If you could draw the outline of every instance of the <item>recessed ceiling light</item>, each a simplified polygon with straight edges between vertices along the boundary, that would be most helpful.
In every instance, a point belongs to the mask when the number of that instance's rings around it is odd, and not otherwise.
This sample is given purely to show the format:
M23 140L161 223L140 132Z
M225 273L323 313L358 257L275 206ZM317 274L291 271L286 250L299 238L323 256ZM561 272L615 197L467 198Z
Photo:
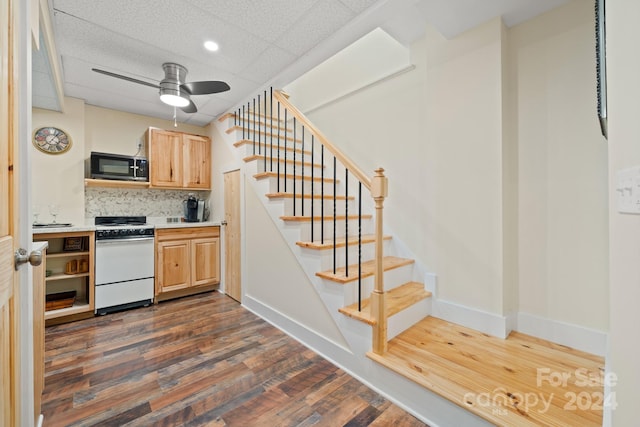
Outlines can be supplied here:
M216 42L212 41L207 41L204 43L204 47L208 50L213 52L218 50L219 49L219 45Z

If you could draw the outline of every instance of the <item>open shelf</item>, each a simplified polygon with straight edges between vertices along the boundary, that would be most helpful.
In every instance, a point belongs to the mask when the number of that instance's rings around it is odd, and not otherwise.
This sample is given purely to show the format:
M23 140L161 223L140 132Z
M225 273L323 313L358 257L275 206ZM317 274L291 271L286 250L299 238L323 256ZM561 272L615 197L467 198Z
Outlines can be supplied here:
M86 256L90 255L90 251L83 251L81 252L65 252L51 253L47 253L47 257L50 258L71 257L75 257Z
M91 274L88 272L84 272L84 273L71 274L59 273L50 275L52 276L46 277L46 281L52 281L68 279L82 277L87 277Z
M54 310L48 311L45 312L45 320L82 313L89 311L91 311L91 307L88 303L80 301L75 303L71 307Z
M70 291L76 291L74 306L45 311L44 317L47 324L56 324L86 316L89 317L93 315L94 305L94 266L95 236L93 231L42 233L34 233L34 241L48 241L45 264L46 270L53 273L49 276L44 278L45 282L44 295ZM85 271L68 274L64 271L76 271L82 266ZM76 265L68 264L75 261Z

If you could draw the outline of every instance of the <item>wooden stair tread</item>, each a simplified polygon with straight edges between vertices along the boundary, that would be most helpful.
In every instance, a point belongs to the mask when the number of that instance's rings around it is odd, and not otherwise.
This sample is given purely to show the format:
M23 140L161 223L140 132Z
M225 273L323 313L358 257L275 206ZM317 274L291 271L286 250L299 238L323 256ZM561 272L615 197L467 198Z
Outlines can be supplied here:
M281 216L280 219L284 221L303 222L310 222L312 218L311 216ZM320 216L313 216L313 221L322 221L320 220L328 221L339 220L345 220L347 217L343 215L338 215L334 217L333 215L325 215L324 217ZM360 216L363 219L371 219L372 215L368 214L364 214ZM347 219L353 220L358 219L358 215L349 215Z
M335 275L332 270L321 272L317 272L316 276L339 283L343 284L354 281L358 279L358 264L353 264L348 266L348 269L344 267L337 268ZM383 270L386 271L408 265L412 264L416 261L412 259L401 258L392 256L385 256L383 259ZM361 263L361 272L362 278L373 276L375 272L375 259ZM344 275L348 270L348 276Z
M304 196L302 194L298 193L295 194L287 192L279 192L277 193L267 193L266 196L271 199L284 198L300 198L304 197L305 199L310 199L312 194L304 194ZM329 199L333 200L333 195L329 195L325 194L324 196L320 194L314 194L313 197L315 199L322 199L320 198ZM354 196L350 196L346 197L343 195L336 195L336 200L343 200L347 199L350 200L354 200L355 198Z
M266 172L261 172L254 174L254 178L259 180L268 178L273 177L277 178L279 173L268 171ZM313 179L314 182L324 181L326 183L332 183L334 182L333 178L323 178L314 176ZM308 181L312 181L312 177L308 175L303 176L301 175L296 175L295 179L301 179ZM294 174L280 173L280 177L286 179L294 179ZM338 179L336 183L340 182Z
M325 239L324 243L319 241L305 242L296 242L297 245L301 247L320 250L329 249L333 249L333 240ZM358 245L358 236L350 236L347 242L344 237L336 239L336 247L344 247L346 242L349 245ZM370 243L375 243L375 235L373 234L361 235L361 241L363 244ZM383 240L391 240L391 236L383 236Z
M418 302L432 296L431 292L425 290L423 284L418 282L408 282L385 293L386 319L394 315ZM353 318L364 322L370 325L376 325L376 321L370 312L370 298L362 299L361 307L361 311L358 311L358 304L357 302L346 307L340 308L339 312Z
M280 148L281 151L295 152L307 155L312 155L311 151L305 149L304 151L299 148L295 148L290 146L284 147L284 145L281 145ZM251 140L243 139L238 141L233 144L235 148L245 145L251 145L255 143ZM259 142L255 142L256 147L259 146L266 148L270 148L270 144L266 144L263 142ZM274 146L274 149L278 148Z
M281 157L279 160L274 157L273 160L270 156L266 156L267 160L272 160L275 162L290 164L294 164L300 166L304 164L304 166L319 168L324 167L325 169L327 165L323 166L317 163L313 164L310 162L305 161L303 162L299 160L294 160L290 158L285 159ZM257 160L264 160L265 156L260 154L256 154L243 158L243 161L248 163L249 162Z
M519 333L512 333L507 339L501 339L433 317L427 317L388 342L388 351L383 355L367 352L368 357L395 372L498 426L545 426L549 425L584 426L600 426L602 422L602 410L591 405L586 409L565 410L565 405L570 402L570 397L585 392L589 394L603 392L603 385L591 383L581 386L574 376L562 387L555 386L546 381L540 382L538 368L543 367L548 368L553 372L573 373L582 368L595 378L601 378L601 371L604 367L604 359L592 355ZM543 399L550 404L544 407L540 404L527 407L523 401L518 402L514 396L535 395L540 403Z

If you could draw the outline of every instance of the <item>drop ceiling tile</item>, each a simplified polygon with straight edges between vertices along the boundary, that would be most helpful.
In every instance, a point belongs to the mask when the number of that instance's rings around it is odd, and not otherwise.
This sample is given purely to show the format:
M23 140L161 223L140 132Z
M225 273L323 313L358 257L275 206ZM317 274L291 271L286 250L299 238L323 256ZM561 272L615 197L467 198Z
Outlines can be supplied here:
M379 2L379 0L340 0L341 3L357 14L361 13L368 8Z
M267 49L253 62L244 70L240 74L240 76L261 85L269 80L273 76L290 64L296 59L296 56L276 46L272 46Z
M244 0L221 0L213 2L209 0L188 0L188 2L209 13L262 39L272 42L276 40L316 3L324 0L274 0L266 1Z
M149 7L147 2L134 2L127 0L115 0L100 2L86 2L75 0L56 1L56 17L64 13L71 19L86 22L92 29L120 33L122 38L128 38L139 43L196 60L200 60L222 70L236 72L242 69L266 48L267 42L244 31L197 8L184 7L185 2L169 0L157 0L153 2L154 8ZM220 51L214 53L206 52L202 43L210 37L220 44ZM164 61L172 61L170 56Z
M345 25L356 15L337 0L319 1L309 13L305 15L275 42L277 46L287 51L296 55L302 55Z

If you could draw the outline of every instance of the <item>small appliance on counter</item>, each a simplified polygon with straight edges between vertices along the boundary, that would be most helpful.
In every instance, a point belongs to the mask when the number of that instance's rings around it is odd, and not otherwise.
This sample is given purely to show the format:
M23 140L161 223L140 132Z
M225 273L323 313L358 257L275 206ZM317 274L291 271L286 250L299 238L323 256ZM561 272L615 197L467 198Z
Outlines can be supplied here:
M201 199L197 199L193 193L189 193L188 198L183 201L184 209L184 214L185 222L203 222L205 217L205 201Z

